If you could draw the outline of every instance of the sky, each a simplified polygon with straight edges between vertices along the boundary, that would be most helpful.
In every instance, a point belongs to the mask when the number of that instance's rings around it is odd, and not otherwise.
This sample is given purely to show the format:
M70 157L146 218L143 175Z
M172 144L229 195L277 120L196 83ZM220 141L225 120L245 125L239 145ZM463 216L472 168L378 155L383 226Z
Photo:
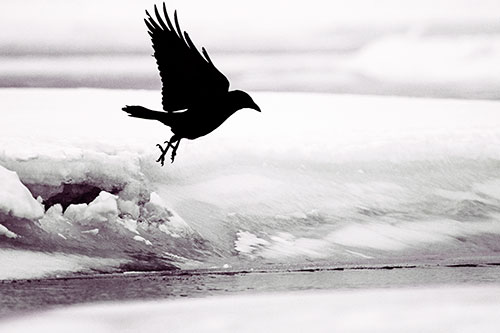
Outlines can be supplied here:
M277 0L233 1L229 0L170 0L167 5L169 10L178 9L181 26L188 31L197 44L204 45L210 49L230 51L246 50L310 48L339 43L338 39L348 39L350 35L340 33L345 30L370 32L374 30L401 25L405 26L412 25L419 27L429 24L456 22L456 28L470 25L484 29L500 30L500 0L352 0L348 1L332 0L285 1ZM143 20L145 8L152 10L154 1L146 0L2 0L0 15L0 49L3 53L58 52L139 52L149 45Z
M205 47L220 70L227 75L235 88L241 89L273 91L306 91L346 93L390 94L416 96L499 99L500 90L500 0L312 0L304 1L260 0L246 1L224 0L169 0L167 6L171 16L177 8L181 28L188 32L198 48ZM160 89L156 65L150 56L153 52L144 21L146 8L153 13L154 0L2 0L0 7L0 87L82 87Z

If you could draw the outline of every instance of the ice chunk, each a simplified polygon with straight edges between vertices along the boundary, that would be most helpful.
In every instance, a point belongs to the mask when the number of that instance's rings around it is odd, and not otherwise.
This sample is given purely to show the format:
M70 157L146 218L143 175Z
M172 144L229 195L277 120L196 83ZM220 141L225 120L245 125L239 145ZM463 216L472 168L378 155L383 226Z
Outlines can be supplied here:
M148 240L141 236L137 235L132 238L135 240L140 242L144 242L147 245L152 245L152 243Z
M81 232L84 234L90 234L95 236L96 235L99 233L99 229L97 228L93 229L84 231Z
M108 220L112 216L118 216L117 196L104 191L102 191L96 199L88 205L88 209L86 212L86 214L94 218L99 219L104 222Z
M160 196L155 192L151 192L150 196L150 200L145 206L147 213L149 216L148 220L159 222L164 222L159 224L158 228L162 231L175 237L179 237L178 232L191 231L191 229L187 223L174 211L170 208Z
M18 236L18 235L11 231L7 228L4 226L0 224L0 236L5 236L9 238L17 238Z
M132 219L118 219L117 222L123 225L123 227L132 232L136 234L138 234L137 228L138 226L137 221L136 221Z
M24 218L33 220L41 218L44 214L44 210L41 204L35 199L27 188L21 182L16 172L7 169L0 165L0 183L2 188L0 192L0 212L20 218Z
M84 225L96 223L103 223L111 220L115 220L118 216L117 196L104 191L102 191L96 199L89 204L84 204L70 205L64 214L65 217L70 220Z
M136 219L139 217L140 211L139 206L134 202L135 201L118 199L117 203L118 205L119 211L123 214L127 214L131 216L132 218Z

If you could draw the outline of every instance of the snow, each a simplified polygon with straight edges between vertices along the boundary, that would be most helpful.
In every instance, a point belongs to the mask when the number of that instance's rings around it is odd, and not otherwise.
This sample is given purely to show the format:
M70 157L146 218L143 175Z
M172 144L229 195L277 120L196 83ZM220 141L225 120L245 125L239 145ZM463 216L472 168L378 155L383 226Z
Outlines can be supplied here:
M354 223L332 232L326 237L331 243L360 248L369 249L378 249L390 251L405 249L423 244L449 243L458 242L458 238L484 233L485 234L500 234L500 225L494 221L482 222L478 221L472 222L461 222L450 220L433 220L434 221L403 222L396 225L392 225L388 223L368 223L364 224Z
M213 297L186 300L85 305L56 310L3 321L0 325L0 330L13 333L30 332L34 326L38 332L108 332L111 327L126 332L158 332L168 327L168 332L329 332L333 331L350 332L497 332L500 321L498 314L500 310L500 288L496 286L478 287L432 287L408 289L346 290L345 291L299 292L253 295L239 295L227 297Z
M250 254L254 251L261 246L265 246L270 243L264 239L260 238L253 234L249 232L245 231L239 231L237 234L237 238L235 241L235 247L234 245L235 250L239 252L239 253Z
M2 112L0 118L0 218L0 237L18 241L18 251L28 244L32 247L34 259L47 251L53 253L55 244L71 254L75 248L75 242L80 246L87 244L94 257L88 256L88 262L95 258L95 268L104 265L99 255L104 252L122 262L130 262L126 254L115 252L127 248L141 252L141 246L157 245L155 251L161 254L166 250L168 245L175 247L175 242L168 241L174 238L183 241L181 237L189 238L193 231L182 218L169 208L168 202L155 193L156 183L153 179L163 177L165 173L154 164L156 138L169 134L157 124L144 122L133 122L121 111L122 101L130 100L129 93L98 90L13 90L0 90L2 110L16 110L16 112ZM34 274L29 266L24 268L29 276L35 275L41 277L58 271L56 263L60 263L62 272L79 271L84 266L57 261ZM69 201L67 207L56 201L50 208L46 200L62 195ZM98 196L84 199L80 192L90 188L97 188ZM150 93L139 92L138 102L148 103ZM30 260L20 260L19 278L26 275L21 273L25 264L30 266ZM6 272L0 272L0 279L16 276ZM0 257L11 253L1 252Z
M120 110L124 104L141 104L159 110L159 92L82 89L2 89L0 93L0 109L17 111L1 113L0 127L0 176L2 181L0 209L3 215L27 220L52 238L42 240L17 227L19 220L2 221L2 239L28 242L42 251L54 248L45 243L55 241L70 252L77 246L92 243L89 247L124 259L123 254L114 252L124 248L155 253L162 257L167 252L188 262L201 262L200 254L216 257L225 264L242 259L262 260L273 263L287 263L294 260L375 260L412 251L435 251L444 256L455 251L496 254L490 238L500 235L495 208L499 197L496 160L500 159L500 122L498 101L470 101L365 96L275 93L251 93L264 112L239 111L212 134L194 141L182 140L175 163L162 167L155 161L160 153L155 144L171 137L169 130L162 123L129 118ZM41 203L62 193L71 200L65 210L59 202L43 208ZM75 194L77 187L97 189L94 196L83 201Z
M150 220L154 220L161 219L165 211L169 212L167 219L168 221L168 226L164 224L159 225L159 230L175 237L180 237L176 232L183 233L186 231L191 231L191 229L187 223L172 209L172 206L168 205L163 198L154 191L150 193L150 197L149 202L144 206L150 211Z
M53 276L60 274L69 274L77 272L85 272L90 273L96 270L102 271L115 269L127 260L109 258L91 257L79 254L70 254L58 252L47 253L24 250L6 249L0 249L0 256L2 264L0 267L0 279L23 279L40 278L48 275Z
M119 211L117 204L117 196L111 194L104 191L101 191L99 195L89 204L73 204L68 207L64 213L64 217L71 221L85 225L99 225L97 224L117 220Z
M190 165L197 167L212 161L219 161L225 156L241 157L255 155L265 162L269 156L292 158L305 162L310 159L334 161L356 154L358 158L373 159L386 153L392 158L403 159L410 149L413 159L420 149L430 158L444 151L475 155L498 152L496 144L480 145L495 140L496 130L500 124L497 114L498 102L488 102L321 95L307 94L271 94L262 93L253 95L263 110L262 114L244 110L232 117L216 132L195 142L182 141L177 162L164 168L154 168L152 175L160 179L172 170L178 173ZM126 103L142 104L159 109L160 100L158 92L79 89L73 90L12 89L0 91L2 109L17 111L3 113L0 139L2 144L0 154L2 165L12 165L23 180L30 182L41 180L49 184L58 184L62 181L84 182L90 174L106 186L129 183L129 179L138 180L129 185L138 186L146 165L156 166L153 161L158 153L155 144L169 137L169 131L160 123L126 117L120 109ZM267 180L246 175L260 189ZM421 149L427 140L436 146L433 152ZM286 113L288 126L275 126ZM316 115L304 122L308 109ZM70 113L71 121L55 121L67 118ZM259 128L259 136L253 135L255 128ZM394 137L400 140L397 146L393 142ZM228 177L227 182L237 181L232 177ZM54 160L58 162L57 168L52 167ZM33 112L36 108L44 111ZM469 110L475 109L474 116ZM208 181L207 187L214 186Z
M90 234L95 236L96 235L99 233L99 229L97 228L93 228L95 229L86 230L82 231L82 234Z
M148 240L141 236L137 235L133 237L134 240L145 243L147 245L152 245L152 243Z
M7 215L11 215L19 218L23 218L35 220L41 218L44 212L43 208L37 200L33 198L30 192L21 182L16 172L11 171L0 165L0 182L1 186L0 195L0 213Z
M4 226L0 224L0 236L2 236L2 235L9 238L17 238L18 236L18 235L11 231L9 229Z

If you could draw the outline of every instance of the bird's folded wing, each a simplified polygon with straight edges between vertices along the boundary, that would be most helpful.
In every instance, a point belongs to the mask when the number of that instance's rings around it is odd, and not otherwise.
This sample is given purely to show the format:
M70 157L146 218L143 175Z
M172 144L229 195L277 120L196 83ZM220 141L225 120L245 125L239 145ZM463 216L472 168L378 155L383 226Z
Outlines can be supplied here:
M215 67L204 48L202 50L203 55L198 51L187 33L182 31L179 25L176 11L174 17L175 28L172 23L163 4L164 22L156 6L154 7L156 20L146 11L148 17L145 21L151 37L154 51L154 57L156 58L162 82L162 102L164 110L169 112L188 108L194 104L208 98L212 98L216 95L227 93L229 86L229 80Z

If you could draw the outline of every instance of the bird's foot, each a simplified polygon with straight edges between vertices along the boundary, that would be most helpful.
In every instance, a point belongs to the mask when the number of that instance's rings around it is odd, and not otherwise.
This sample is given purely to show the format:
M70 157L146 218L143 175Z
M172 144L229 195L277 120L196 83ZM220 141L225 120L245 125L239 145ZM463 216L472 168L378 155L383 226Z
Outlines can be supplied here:
M180 140L178 140L175 146L172 145L171 162L172 163L174 162L177 150L179 146L180 142Z
M176 149L173 149L171 155L171 163L173 163L175 159L176 153Z
M157 144L157 145L161 151L162 152L160 156L156 161L156 162L160 162L163 167L164 165L165 157L168 147L167 145L167 149L163 149L163 147L159 144Z
M167 154L168 150L171 146L170 142L168 141L163 142L168 145L164 148L159 144L157 144L157 145L161 151L161 155L160 156L156 161L156 162L160 162L162 166L164 166L165 156Z

